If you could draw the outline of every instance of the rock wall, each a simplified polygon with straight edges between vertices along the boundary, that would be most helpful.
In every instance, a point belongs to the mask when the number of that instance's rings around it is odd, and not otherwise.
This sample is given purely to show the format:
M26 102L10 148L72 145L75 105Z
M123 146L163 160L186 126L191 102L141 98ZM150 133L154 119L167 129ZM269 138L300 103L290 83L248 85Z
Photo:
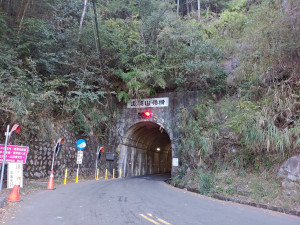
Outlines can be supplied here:
M291 195L298 196L300 192L300 156L294 156L290 158L280 167L280 169L277 175L278 178L282 179L282 186L283 190L288 194L286 195Z
M29 152L27 158L26 164L24 166L24 177L31 179L37 179L47 177L51 174L51 167L53 152L53 150L59 137L64 138L65 142L59 155L55 160L54 169L54 177L63 177L65 172L66 167L68 170L68 176L76 176L77 164L76 165L77 152L76 143L78 139L84 139L87 143L87 147L83 151L83 162L80 166L79 174L84 175L90 175L94 174L95 169L96 151L98 144L95 138L93 137L86 138L82 137L76 137L72 132L69 125L65 126L60 126L55 129L55 136L58 137L50 142L44 140L40 138L34 138L27 144L22 144L29 147ZM103 166L103 161L101 163Z

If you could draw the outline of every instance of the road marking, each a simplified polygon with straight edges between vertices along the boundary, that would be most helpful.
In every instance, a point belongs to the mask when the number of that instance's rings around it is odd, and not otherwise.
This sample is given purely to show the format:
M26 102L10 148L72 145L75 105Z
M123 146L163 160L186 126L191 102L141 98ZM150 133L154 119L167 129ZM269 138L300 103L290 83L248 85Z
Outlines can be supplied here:
M160 218L155 216L156 220L158 220L160 222L155 221L154 219L152 219L148 217L152 217L154 216L150 213L147 213L148 216L142 215L144 214L138 214L141 216L145 219L157 225L161 225L160 224L159 222L163 223L164 224L168 225L172 225L172 224Z
M139 214L140 216L149 221L153 223L154 224L159 225L161 224L156 221L142 214Z
M157 217L156 217L158 221L161 221L159 222L163 223L167 225L171 225L173 224L166 222L168 221L164 221L164 220Z

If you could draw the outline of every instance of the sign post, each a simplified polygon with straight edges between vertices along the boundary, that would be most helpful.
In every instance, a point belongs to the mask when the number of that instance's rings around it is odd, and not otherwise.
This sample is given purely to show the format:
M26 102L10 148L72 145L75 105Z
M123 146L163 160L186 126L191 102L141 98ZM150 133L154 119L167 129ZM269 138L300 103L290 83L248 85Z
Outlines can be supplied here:
M102 147L98 147L96 153L96 158L95 173L95 178L97 181L97 177L98 171L97 173L98 169L97 170L98 167L98 158L100 162L101 154L103 151L104 153L104 148Z
M5 160L5 164L15 163L19 163L26 164L27 154L29 149L27 146L23 146L7 145L6 148ZM4 157L5 145L1 145L0 143L0 162L1 164L4 160Z
M7 174L7 188L12 188L15 186L13 185L18 185L18 183L20 183L20 187L23 188L23 164L21 163L8 163Z
M7 188L13 188L14 184L18 184L21 180L21 188L23 187L23 164L26 164L27 155L29 148L25 146L6 145L6 149L5 160L4 162L5 145L0 145L0 163L6 162L4 163L7 164L7 171L8 169L7 178ZM22 179L20 180L16 178L20 177Z
M53 154L51 167L51 171L53 171L54 167L54 164L55 156L58 156L59 153L63 144L64 144L64 139L60 138L60 140L59 138L53 150Z
M56 144L53 149L53 154L51 168L51 172L49 180L47 187L47 190L52 190L56 189L54 187L54 169L55 155L57 158L59 154L63 144L64 144L64 140L63 138L59 138Z
M5 161L7 148L7 144L9 135L9 131L10 125L8 125L7 128L7 132L5 134L6 137L5 142L4 152L3 159L2 167L1 171L1 175L0 188L0 192L2 189L3 181L4 171Z
M83 156L83 151L78 151L77 154L77 162L76 162L78 165L77 171L76 175L77 173L76 178L76 183L78 183L79 168L79 165L82 164Z
M82 139L79 139L76 143L76 145L79 151L77 153L77 163L78 165L76 179L76 183L78 183L79 167L80 164L82 164L83 156L83 151L80 150L83 150L86 146L86 141Z
M82 164L83 156L83 151L78 151L77 154L77 162L78 166L80 164Z

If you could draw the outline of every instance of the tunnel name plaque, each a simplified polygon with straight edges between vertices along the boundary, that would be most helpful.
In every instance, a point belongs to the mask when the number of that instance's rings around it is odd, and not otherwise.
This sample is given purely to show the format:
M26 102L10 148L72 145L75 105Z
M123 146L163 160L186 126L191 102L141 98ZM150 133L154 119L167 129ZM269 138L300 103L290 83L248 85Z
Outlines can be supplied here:
M163 97L165 98L157 98L139 99L132 99L127 102L127 108L140 108L157 107L168 107L169 103L169 98L167 97Z

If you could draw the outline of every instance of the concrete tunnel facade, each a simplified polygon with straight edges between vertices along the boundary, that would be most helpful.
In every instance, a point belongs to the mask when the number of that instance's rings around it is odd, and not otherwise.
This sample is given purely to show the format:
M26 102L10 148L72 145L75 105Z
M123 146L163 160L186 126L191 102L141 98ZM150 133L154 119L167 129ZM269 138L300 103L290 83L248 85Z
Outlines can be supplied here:
M183 107L190 111L198 102L199 98L199 92L171 92L158 94L147 99L140 99L135 101L146 101L154 103L141 107L130 107L130 103L124 104L116 103L120 113L120 117L116 125L116 129L111 132L109 146L111 152L115 152L115 160L111 163L106 163L111 173L114 167L118 176L126 177L153 174L166 173L171 172L171 176L176 173L180 162L178 148L180 135L178 129L179 119L178 114ZM138 114L144 112L148 109L151 113L151 117L147 118L141 118ZM160 100L169 103L159 108L159 106Z

